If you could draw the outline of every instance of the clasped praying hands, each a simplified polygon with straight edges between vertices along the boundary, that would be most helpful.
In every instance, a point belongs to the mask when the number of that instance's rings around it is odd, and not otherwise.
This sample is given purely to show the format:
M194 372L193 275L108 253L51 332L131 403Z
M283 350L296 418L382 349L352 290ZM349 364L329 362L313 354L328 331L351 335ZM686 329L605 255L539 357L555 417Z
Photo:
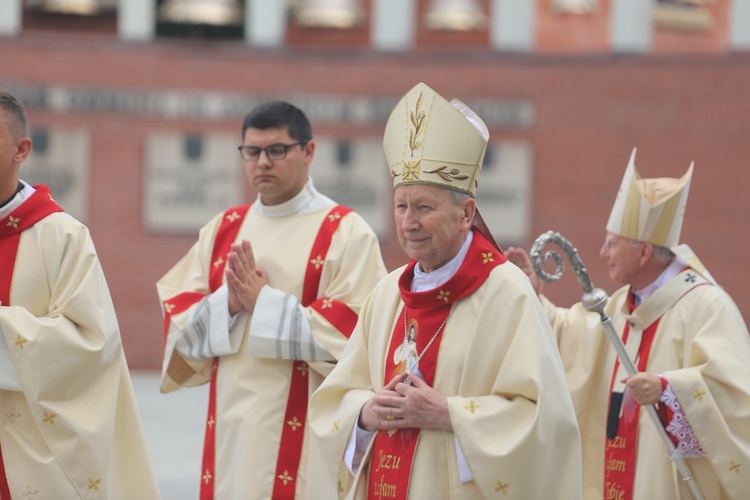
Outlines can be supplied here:
M252 313L261 290L268 282L264 271L256 267L253 251L249 241L245 240L238 243L233 243L227 256L226 279L228 290L228 303L230 315L237 314L242 308Z
M411 374L411 386L403 382L408 373L402 373L393 378L386 386L375 394L363 407L360 414L359 426L367 431L382 430L393 430L405 428L419 428L452 430L446 396L431 387L417 375Z

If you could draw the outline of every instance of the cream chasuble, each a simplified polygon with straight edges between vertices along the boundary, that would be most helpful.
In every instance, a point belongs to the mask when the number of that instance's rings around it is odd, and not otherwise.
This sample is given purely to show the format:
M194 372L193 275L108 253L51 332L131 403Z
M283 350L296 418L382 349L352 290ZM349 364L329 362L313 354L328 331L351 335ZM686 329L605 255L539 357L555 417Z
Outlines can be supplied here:
M689 424L705 453L705 457L685 459L705 499L744 499L750 489L750 362L750 337L741 315L732 300L721 288L710 283L693 270L688 268L653 293L630 314L627 304L628 287L623 287L612 295L605 310L617 332L623 332L626 321L630 321L635 330L642 331L658 320L645 371L663 374L669 383ZM606 498L605 467L612 466L605 458L606 423L615 356L597 315L587 312L579 303L569 309L557 308L546 299L542 298L558 342L582 433L584 474L584 498L594 500ZM645 411L640 411L638 427L633 494L634 499L692 499L691 494L668 456L667 449Z
M453 431L420 429L409 480L408 499L516 498L580 498L580 443L574 413L560 360L546 319L526 276L516 267L508 262L495 266L474 292L457 302L435 346L434 388L447 397ZM333 487L339 487L340 497L365 498L371 467L401 466L400 456L373 455L372 442L362 461L357 477L353 479L342 459L361 407L390 378L387 368L394 335L397 343L404 338L404 305L400 290L410 282L414 262L389 274L368 297L355 330L338 364L311 400L309 415L319 465L318 487L309 498L322 498ZM447 297L459 280L482 273L468 271L506 259L477 232L461 267L453 278L433 291L413 294L431 299ZM460 446L474 480L464 482L460 480L456 444ZM387 485L377 488L382 497L408 498Z
M34 195L5 217L0 227L1 283L0 327L21 386L21 391L0 390L0 445L11 495L15 499L159 499L159 495L122 346L115 312L96 252L87 228L57 207L46 186L37 186Z
M182 260L159 281L157 288L167 315L167 335L161 388L164 393L210 381L214 360L218 360L215 388L215 413L209 420L210 431L215 433L215 469L202 471L202 496L210 485L214 495L200 498L271 498L272 493L280 498L313 498L305 495L308 439L306 418L288 413L287 398L296 375L302 378L310 395L335 363L311 360L311 352L280 347L276 353L289 359L277 359L255 351L249 338L253 318L243 313L231 323L229 335L238 337L236 352L200 360L187 358L175 349L176 340L183 335L186 323L204 296L212 291L209 281L212 267L223 258L212 259L216 236L228 217L239 226L231 241L250 240L258 268L266 272L271 288L293 296L302 304L306 277L316 270L319 274L319 286L313 292L314 301L304 309L305 318L316 341L335 359L340 354L356 321L356 316L366 295L385 273L376 236L358 214L339 210L330 202L312 211L302 210L282 216L265 216L253 205L244 217L235 217L231 209L217 216L201 230L199 240ZM283 469L277 474L277 464L282 460L279 449L287 434L303 440L299 471ZM326 224L336 224L326 254L311 256L311 251ZM175 305L175 298L182 303L175 314L168 313ZM227 309L226 298L211 307ZM308 190L316 200L322 197L308 184ZM222 272L218 276L220 284L225 279ZM300 403L306 409L306 399Z

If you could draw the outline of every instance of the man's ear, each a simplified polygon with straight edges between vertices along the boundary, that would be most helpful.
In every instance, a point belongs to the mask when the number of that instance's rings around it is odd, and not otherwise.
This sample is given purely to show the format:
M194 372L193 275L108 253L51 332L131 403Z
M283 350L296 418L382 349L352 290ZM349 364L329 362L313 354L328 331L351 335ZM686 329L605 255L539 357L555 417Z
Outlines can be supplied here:
M25 161L28 157L30 153L32 145L31 139L27 137L22 137L16 141L16 150L13 157L14 161L19 164Z
M464 218L467 223L470 227L475 217L476 211L476 198L468 198L464 203L463 208Z
M312 139L306 143L303 149L305 157L305 162L308 167L311 162L313 158L316 147L316 142Z
M648 242L644 242L641 246L640 251L640 261L643 265L650 260L654 253L654 245Z

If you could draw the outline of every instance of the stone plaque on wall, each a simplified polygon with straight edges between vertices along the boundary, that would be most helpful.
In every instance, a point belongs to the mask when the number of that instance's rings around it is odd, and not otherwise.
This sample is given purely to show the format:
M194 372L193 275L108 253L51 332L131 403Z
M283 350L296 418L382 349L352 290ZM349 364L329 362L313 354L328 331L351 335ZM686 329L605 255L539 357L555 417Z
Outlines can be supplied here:
M249 202L245 198L247 182L237 148L239 141L235 134L220 134L188 135L180 133L156 132L148 135L145 146L144 207L144 224L148 231L171 233L194 233L214 216L229 207Z
M392 218L392 186L380 137L347 140L331 138L316 138L316 148L314 158L310 168L310 174L317 189L322 193L339 203L355 210L365 219L380 237L388 233Z
M19 177L31 185L44 184L48 186L56 202L68 213L82 222L86 223L87 213L89 165L89 136L85 130L35 129L31 131L32 151L28 158L21 166L19 172Z
M481 174L477 197L477 205L488 226L501 246L523 243L528 240L530 229L530 212L532 204L532 193L531 184L533 159L531 145L524 141L502 141L489 143Z

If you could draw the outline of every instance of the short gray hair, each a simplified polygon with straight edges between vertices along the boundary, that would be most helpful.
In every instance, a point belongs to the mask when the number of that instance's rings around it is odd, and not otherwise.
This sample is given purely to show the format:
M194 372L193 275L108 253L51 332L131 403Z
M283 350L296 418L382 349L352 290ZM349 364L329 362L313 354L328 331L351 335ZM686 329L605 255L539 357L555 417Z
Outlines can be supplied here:
M669 247L660 246L652 244L654 249L654 257L659 263L664 264L668 264L675 258L675 254L671 251ZM635 247L639 246L645 242L637 240L631 240L631 245Z

